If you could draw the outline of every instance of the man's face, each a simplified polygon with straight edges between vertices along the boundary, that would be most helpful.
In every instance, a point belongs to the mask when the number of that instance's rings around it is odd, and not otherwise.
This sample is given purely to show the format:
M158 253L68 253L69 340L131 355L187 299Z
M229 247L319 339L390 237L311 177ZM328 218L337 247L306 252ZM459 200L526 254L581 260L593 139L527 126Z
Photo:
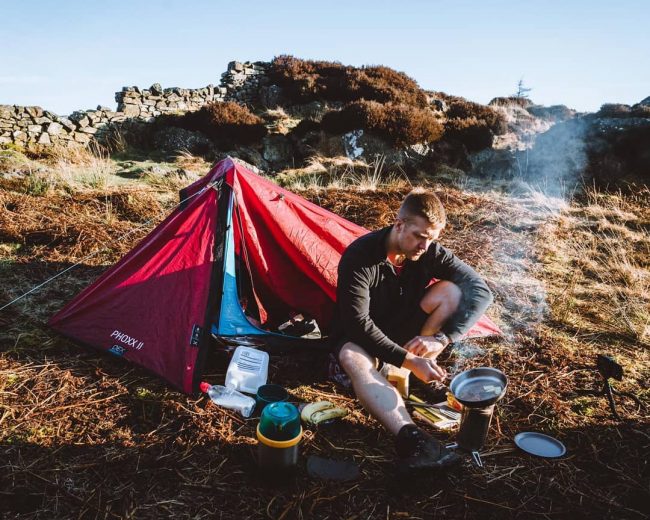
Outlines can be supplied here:
M418 216L402 219L398 218L395 223L395 227L397 232L397 244L401 254L405 255L407 259L414 261L418 260L426 251L433 241L438 239L445 225L440 224L430 224L425 218Z

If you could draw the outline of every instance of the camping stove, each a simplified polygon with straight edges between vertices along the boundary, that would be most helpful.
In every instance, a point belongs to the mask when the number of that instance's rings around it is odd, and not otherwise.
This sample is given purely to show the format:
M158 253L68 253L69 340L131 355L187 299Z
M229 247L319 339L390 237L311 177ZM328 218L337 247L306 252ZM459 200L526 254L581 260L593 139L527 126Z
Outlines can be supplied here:
M457 436L456 442L447 447L452 448L457 448L470 453L477 467L483 467L480 456L480 452L486 441L495 405L505 394L507 386L507 377L499 370L487 367L482 367L469 370L455 376L450 385L450 389L455 398L463 405L460 426Z

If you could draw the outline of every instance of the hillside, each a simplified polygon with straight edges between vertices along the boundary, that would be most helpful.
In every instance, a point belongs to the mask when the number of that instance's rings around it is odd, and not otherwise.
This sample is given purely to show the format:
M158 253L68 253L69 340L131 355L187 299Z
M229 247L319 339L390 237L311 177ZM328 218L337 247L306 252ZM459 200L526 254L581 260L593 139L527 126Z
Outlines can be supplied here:
M145 120L118 121L103 127L105 139L88 146L36 146L11 141L0 150L0 308L55 275L53 280L0 312L0 508L3 518L133 517L228 518L645 518L649 509L648 473L650 380L650 205L647 100L633 107L606 106L597 114L578 114L565 107L542 107L520 98L496 98L487 107L440 92L425 92L409 77L381 66L360 68L280 57L271 65L262 63L255 88L209 92L243 97L211 102L181 113L175 107ZM392 440L361 408L350 391L327 378L327 355L272 356L269 379L287 388L293 402L328 399L351 410L347 417L324 427L308 429L300 446L299 474L287 481L269 482L258 477L255 462L255 419L246 420L199 397L185 396L136 366L76 344L46 328L47 319L146 236L178 203L178 190L207 173L214 161L230 153L260 173L317 204L370 229L390 224L401 199L414 186L427 186L440 194L450 221L440 241L484 275L496 298L487 314L500 325L504 336L459 342L442 360L452 374L474 366L497 366L509 376L508 392L496 410L480 469L468 458L453 472L409 482L395 479ZM628 400L618 401L622 420L613 418L605 398L589 392L603 385L596 367L596 354L613 355L625 372L615 388L639 396L643 409ZM515 433L535 430L561 439L568 451L562 459L537 459L518 450L513 443ZM353 482L332 482L309 476L305 462L312 455L357 463L361 477ZM185 103L185 93L155 89L123 91L120 108L138 115L149 95ZM229 357L214 345L205 380L222 383ZM226 80L245 75L248 65L232 64ZM433 391L413 381L414 393L425 398ZM442 442L452 442L454 433L433 432Z

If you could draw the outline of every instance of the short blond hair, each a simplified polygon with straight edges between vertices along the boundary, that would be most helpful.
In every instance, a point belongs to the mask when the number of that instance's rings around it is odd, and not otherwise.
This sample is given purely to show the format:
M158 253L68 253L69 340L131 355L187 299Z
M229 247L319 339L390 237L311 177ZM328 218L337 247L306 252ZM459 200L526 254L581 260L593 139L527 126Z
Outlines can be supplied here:
M434 192L422 188L415 188L406 196L401 205L397 217L406 220L410 217L422 217L428 221L431 225L446 225L446 214L442 203Z

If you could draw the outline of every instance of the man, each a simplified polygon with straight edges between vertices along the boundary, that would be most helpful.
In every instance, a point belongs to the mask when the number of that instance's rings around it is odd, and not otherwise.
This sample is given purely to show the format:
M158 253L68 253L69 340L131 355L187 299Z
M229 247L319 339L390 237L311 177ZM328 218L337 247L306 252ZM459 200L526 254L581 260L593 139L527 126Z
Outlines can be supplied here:
M436 242L447 223L444 208L434 193L417 188L408 194L402 204L393 225L358 238L344 251L338 270L337 306L340 330L337 351L339 363L350 378L356 394L365 409L396 437L396 448L402 470L440 469L457 461L458 457L414 424L398 391L378 371L378 360L408 369L423 382L444 381L448 374L435 360L448 344L456 340L474 324L492 301L492 295L486 284L476 272ZM432 277L440 281L430 285Z

